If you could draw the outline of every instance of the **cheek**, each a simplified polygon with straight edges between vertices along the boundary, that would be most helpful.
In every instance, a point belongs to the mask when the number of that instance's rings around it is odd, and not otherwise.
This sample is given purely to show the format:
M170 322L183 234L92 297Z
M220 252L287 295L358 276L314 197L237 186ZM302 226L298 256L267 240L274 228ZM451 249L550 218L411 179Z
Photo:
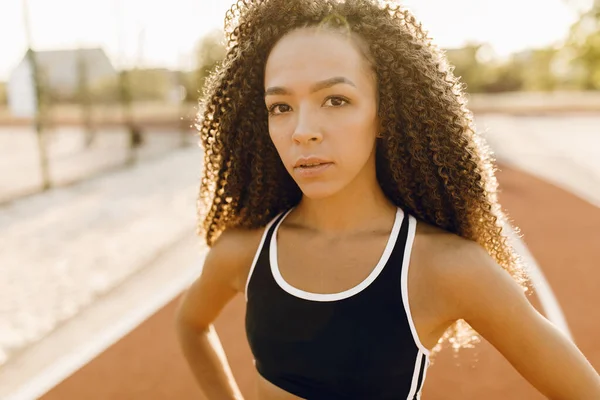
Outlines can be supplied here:
M289 141L288 134L281 130L275 129L270 129L269 134L270 138L278 153L281 159L285 162L286 160L286 154L288 153L287 149L289 148Z
M349 161L353 164L355 168L362 169L365 164L368 160L372 152L375 145L375 140L372 133L368 131L367 135L363 130L358 136L351 145L352 146L351 153L349 153Z
M376 128L371 119L359 118L348 118L343 125L336 129L338 133L338 142L336 147L342 148L348 162L353 164L358 163L364 163L369 156L375 144Z

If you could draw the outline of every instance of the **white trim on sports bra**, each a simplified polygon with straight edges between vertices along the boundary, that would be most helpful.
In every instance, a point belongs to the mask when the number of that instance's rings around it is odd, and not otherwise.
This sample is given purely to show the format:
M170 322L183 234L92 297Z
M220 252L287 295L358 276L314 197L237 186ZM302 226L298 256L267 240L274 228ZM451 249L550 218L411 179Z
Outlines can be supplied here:
M272 225L283 212L281 212L276 216L267 224L265 228L259 245L254 256L252 264L248 274L244 292L245 294L245 299L247 303L248 299L248 289L249 283L261 252L269 230Z
M282 222L292 210L289 210L276 226L271 239L269 255L271 269L274 279L283 290L294 296L307 300L323 302L334 301L345 299L355 295L369 286L377 277L381 273L391 254L397 239L404 216L405 215L401 208L397 208L394 224L385 248L377 264L367 278L357 285L347 290L341 292L324 294L305 291L294 287L287 282L281 274L278 264L277 241L277 235L278 229Z
M416 228L417 222L416 218L409 214L409 222L407 239L404 252L403 263L401 274L401 290L404 307L410 327L413 338L420 351L424 353L429 358L430 351L424 347L419 338L414 323L409 305L408 286L408 274L410 263L410 259L413 245L416 234Z

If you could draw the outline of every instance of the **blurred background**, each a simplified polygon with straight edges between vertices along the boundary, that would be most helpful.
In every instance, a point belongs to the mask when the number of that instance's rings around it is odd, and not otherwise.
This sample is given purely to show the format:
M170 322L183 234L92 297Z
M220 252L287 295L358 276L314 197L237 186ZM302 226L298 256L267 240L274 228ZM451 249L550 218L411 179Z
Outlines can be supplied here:
M175 300L200 271L206 249L195 236L195 203L203 159L194 127L198 98L208 74L224 55L222 22L231 0L177 0L148 2L139 0L1 0L0 13L0 399L48 398L200 398L177 347L170 324ZM547 278L540 281L553 288L555 306L541 300L538 307L578 343L598 368L600 353L591 338L600 337L599 316L593 323L565 310L576 305L568 290L583 290L579 282L556 289L566 279L552 262L561 257L592 282L586 262L598 256L567 246L559 255L547 252L553 242L565 244L559 233L551 237L532 221L569 209L570 223L583 223L586 237L577 241L599 240L600 163L600 0L408 0L401 2L415 13L436 43L443 48L469 92L469 106L504 170L500 175L509 214L517 216L516 225L530 226L528 245ZM245 391L252 387L251 360L242 329L243 303L229 307L218 324L235 373ZM533 390L494 355L481 362L482 377L498 368L511 392L497 391L505 398L536 398ZM453 376L452 386L465 388L464 398L480 398L461 377L474 373L468 367ZM541 206L530 197L545 193L543 214L533 215L529 209ZM425 399L444 398L426 386Z

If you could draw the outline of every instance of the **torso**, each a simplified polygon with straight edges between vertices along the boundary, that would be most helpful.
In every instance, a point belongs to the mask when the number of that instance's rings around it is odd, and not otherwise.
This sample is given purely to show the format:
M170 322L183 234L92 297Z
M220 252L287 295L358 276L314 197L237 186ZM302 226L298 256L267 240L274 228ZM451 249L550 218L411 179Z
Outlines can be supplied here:
M364 280L371 272L381 256L390 234L392 222L383 223L366 234L343 238L324 237L296 225L291 217L283 221L279 229L277 240L278 256L278 267L284 280L295 288L314 293L338 293L354 287ZM453 322L444 317L447 313L443 299L437 298L431 291L433 275L428 267L431 258L441 247L437 245L442 237L446 239L450 233L419 220L411 253L408 281L409 302L415 327L421 342L425 348L430 349L434 347L444 332ZM300 399L269 382L257 374L259 400L277 400ZM251 266L241 272L237 285L243 294ZM255 232L250 240L256 241L258 235Z

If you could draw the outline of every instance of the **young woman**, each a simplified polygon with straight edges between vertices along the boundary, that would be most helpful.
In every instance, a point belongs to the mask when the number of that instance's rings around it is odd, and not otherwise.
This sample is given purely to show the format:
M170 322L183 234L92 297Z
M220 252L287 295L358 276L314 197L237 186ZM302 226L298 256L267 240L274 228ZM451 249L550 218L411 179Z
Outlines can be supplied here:
M201 232L210 247L202 274L187 291L178 309L177 328L184 354L209 399L241 399L212 323L226 304L239 292L247 299L246 332L259 376L259 399L419 399L436 345L446 340L458 348L476 339L475 330L493 344L531 384L551 399L600 399L600 378L581 352L530 305L524 293L527 284L520 260L508 244L502 226L507 222L497 202L494 169L488 148L475 131L463 95L463 86L453 75L442 52L434 46L414 17L403 8L364 0L241 0L226 14L228 53L206 88L198 125L205 152L200 197Z

